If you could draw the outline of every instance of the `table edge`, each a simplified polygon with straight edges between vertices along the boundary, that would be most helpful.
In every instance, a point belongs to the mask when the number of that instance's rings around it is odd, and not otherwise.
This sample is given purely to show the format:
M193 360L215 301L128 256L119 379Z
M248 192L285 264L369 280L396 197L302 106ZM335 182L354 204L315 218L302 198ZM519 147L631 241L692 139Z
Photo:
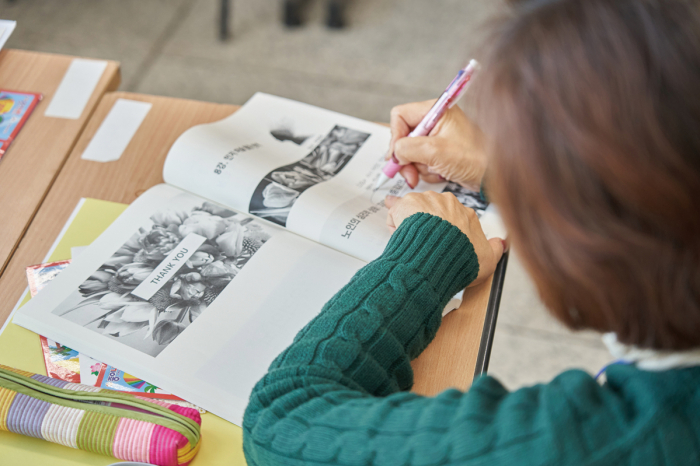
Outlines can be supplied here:
M482 334L476 361L476 365L474 375L474 380L487 373L495 332L498 314L500 306L509 255L506 251L499 262L493 275L493 279L483 327Z

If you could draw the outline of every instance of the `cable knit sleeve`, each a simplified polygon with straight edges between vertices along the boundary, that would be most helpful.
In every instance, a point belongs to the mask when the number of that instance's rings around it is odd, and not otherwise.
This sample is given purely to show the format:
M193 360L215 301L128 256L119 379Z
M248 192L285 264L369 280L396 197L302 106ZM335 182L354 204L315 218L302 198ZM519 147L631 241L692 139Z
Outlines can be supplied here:
M350 282L325 305L321 313L298 334L293 343L271 365L268 372L253 390L244 420L244 449L249 465L332 464L409 464L426 452L436 453L436 446L444 446L436 436L448 428L454 404L462 394L457 391L449 391L436 398L424 398L407 392L414 382L410 361L419 355L434 337L441 322L441 311L452 296L476 278L479 267L474 249L468 238L458 228L439 218L421 212L404 221L392 237L382 256L359 271ZM418 440L419 448L411 449L407 441Z
M700 464L700 422L698 418L700 368L651 372L620 364L607 369L607 383L601 387L589 374L575 370L564 372L549 383L509 392L496 380L485 375L474 382L468 393L450 389L430 399L407 392L414 380L409 361L419 355L435 335L441 320L441 310L449 298L477 276L478 266L473 247L465 235L449 223L426 214L418 214L406 220L395 233L382 256L358 272L348 285L326 304L322 312L299 333L292 345L275 360L266 376L254 387L244 420L244 450L249 466L298 465L388 466L469 465L509 466L576 465L614 465Z

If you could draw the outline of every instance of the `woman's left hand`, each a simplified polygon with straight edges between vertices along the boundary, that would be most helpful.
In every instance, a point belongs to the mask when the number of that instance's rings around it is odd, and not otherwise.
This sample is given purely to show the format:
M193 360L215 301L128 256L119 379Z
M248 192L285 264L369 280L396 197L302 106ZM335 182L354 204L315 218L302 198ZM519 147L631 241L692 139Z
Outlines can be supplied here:
M439 217L460 229L471 241L478 259L479 271L477 278L470 286L478 283L493 273L506 247L506 242L500 238L494 238L487 240L475 211L462 205L453 194L449 193L440 194L432 191L421 193L410 193L403 197L387 196L385 202L389 210L387 224L392 231L396 230L404 220L414 214L423 212Z

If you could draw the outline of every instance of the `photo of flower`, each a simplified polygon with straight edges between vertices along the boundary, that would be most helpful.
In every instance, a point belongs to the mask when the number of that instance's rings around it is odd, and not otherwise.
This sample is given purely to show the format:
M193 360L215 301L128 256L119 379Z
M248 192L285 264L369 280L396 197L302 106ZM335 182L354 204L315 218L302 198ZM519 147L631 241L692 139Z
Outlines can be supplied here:
M90 366L90 370L92 375L98 376L100 371L102 367L102 363L96 363Z
M270 228L253 218L242 215L205 201L187 210L161 209L150 217L151 224L141 228L100 267L81 284L68 305L60 305L54 313L146 353L155 356L177 338L216 298L271 236ZM154 272L159 265L192 232L207 239L147 301L131 293Z
M455 195L461 204L467 207L474 209L479 218L483 214L484 210L488 207L488 203L483 199L478 191L471 190L453 182L449 182L442 192L445 193L449 192Z
M279 127L275 128L270 131L270 135L277 140L281 142L289 141L297 145L301 145L312 136L306 135L295 134L293 130L285 125L280 125Z
M249 212L260 217L281 225L285 226L292 207L303 191L319 183L329 180L339 173L350 161L370 136L371 134L336 125L311 152L299 161L276 169L265 176L256 189L250 201Z

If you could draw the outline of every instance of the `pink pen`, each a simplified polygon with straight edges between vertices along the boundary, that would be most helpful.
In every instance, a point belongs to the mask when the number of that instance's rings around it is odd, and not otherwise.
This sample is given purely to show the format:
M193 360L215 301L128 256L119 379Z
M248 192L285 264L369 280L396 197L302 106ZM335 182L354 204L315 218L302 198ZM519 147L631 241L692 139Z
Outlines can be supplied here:
M471 60L465 69L461 70L445 91L415 129L407 137L427 136L436 125L439 120L447 110L456 104L466 90L472 78L479 66L476 60ZM402 167L394 155L383 168L375 188L377 190L396 175Z

